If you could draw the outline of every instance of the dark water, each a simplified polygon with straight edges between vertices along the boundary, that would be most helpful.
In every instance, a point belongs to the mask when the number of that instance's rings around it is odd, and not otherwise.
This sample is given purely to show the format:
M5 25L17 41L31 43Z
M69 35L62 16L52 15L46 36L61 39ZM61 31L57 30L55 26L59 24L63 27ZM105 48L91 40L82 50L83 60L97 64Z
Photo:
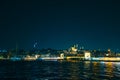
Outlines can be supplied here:
M18 80L120 80L120 62L91 62L87 61L83 62L70 62L64 61L60 62L54 61L0 61L0 80L4 80L9 79L16 80L20 79Z

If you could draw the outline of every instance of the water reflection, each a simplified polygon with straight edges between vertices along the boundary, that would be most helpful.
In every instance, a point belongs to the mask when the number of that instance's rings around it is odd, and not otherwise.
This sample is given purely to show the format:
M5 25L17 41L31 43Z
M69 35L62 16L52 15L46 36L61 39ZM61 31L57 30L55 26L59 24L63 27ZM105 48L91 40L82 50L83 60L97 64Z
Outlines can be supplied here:
M19 79L36 80L47 80L52 79L59 80L57 79L68 80L100 80L116 80L120 79L120 62L102 62L82 61L71 61L55 62L50 61L46 62L42 61L33 61L29 62L0 62L0 80L7 79Z

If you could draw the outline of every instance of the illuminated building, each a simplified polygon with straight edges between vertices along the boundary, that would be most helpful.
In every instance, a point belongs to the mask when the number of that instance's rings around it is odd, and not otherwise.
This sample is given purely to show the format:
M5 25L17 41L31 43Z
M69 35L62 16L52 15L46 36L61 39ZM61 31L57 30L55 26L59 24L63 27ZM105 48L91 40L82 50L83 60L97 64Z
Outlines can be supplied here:
M85 60L90 60L91 58L91 53L89 51L85 51L84 56Z
M64 54L62 52L60 55L61 60L62 59L64 59Z
M71 47L70 48L69 50L70 54L77 54L78 49L78 45L77 44Z

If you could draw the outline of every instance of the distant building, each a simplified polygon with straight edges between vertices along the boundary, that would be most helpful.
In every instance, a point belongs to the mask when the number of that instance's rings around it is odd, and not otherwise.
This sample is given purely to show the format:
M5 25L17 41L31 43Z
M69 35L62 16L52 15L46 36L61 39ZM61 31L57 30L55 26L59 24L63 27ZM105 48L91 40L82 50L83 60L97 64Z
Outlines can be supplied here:
M91 58L91 53L89 51L85 51L84 54L85 61L86 60L90 60Z
M61 53L60 56L61 59L64 59L64 53Z
M69 53L72 54L77 54L78 49L78 45L75 45L69 48Z

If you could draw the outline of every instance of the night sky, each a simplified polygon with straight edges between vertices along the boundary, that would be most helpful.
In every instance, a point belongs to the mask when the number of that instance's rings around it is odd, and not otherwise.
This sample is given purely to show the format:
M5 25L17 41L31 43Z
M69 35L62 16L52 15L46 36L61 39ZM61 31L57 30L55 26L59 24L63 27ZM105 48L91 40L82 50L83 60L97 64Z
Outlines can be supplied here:
M7 49L16 48L16 42L19 48L29 49L33 48L33 44L37 41L38 45L36 46L40 49L44 48L65 49L69 48L71 45L75 44L79 44L79 46L84 46L86 50L87 49L109 49L107 48L116 49L120 49L120 3L115 1L115 0L67 0L54 0L56 1L50 0L0 0L0 48L3 49Z

